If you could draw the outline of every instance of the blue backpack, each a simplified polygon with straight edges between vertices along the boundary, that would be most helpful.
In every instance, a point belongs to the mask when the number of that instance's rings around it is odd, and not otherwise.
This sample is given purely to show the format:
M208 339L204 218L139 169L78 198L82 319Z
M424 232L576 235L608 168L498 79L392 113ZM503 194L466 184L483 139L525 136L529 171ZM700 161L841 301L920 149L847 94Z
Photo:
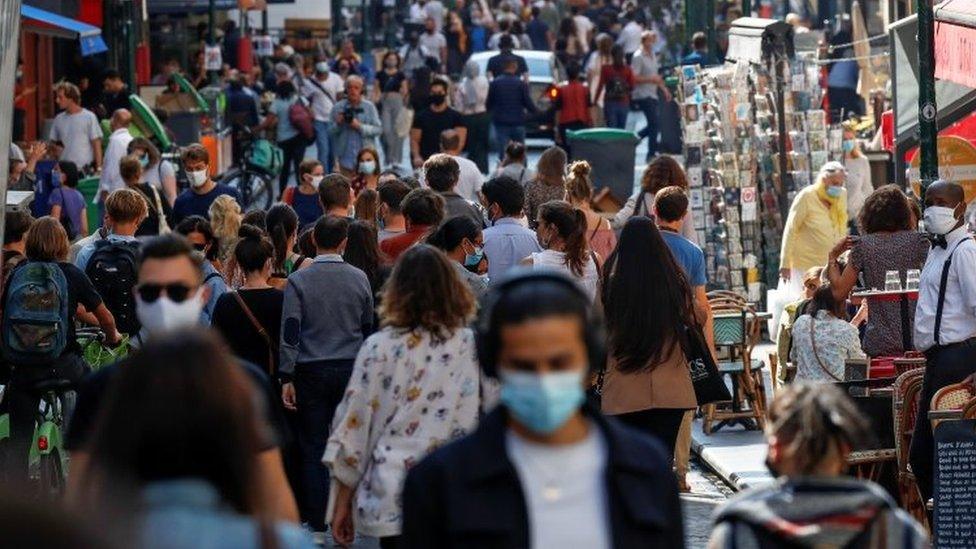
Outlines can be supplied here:
M5 299L2 326L2 343L5 356L13 365L47 365L62 354L66 347L69 326L68 295L68 285L65 275L56 262L27 262L16 269L11 275Z

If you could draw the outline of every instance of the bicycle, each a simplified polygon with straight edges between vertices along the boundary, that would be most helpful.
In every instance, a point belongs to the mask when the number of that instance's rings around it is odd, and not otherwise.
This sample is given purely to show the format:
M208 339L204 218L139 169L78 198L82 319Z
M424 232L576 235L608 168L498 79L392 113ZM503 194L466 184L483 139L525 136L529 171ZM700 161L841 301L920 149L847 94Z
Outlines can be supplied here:
M269 140L256 137L247 126L239 126L234 129L239 132L242 149L234 166L220 177L219 183L237 188L241 194L242 208L245 211L270 208L275 198L275 181L282 167L283 161L283 151Z

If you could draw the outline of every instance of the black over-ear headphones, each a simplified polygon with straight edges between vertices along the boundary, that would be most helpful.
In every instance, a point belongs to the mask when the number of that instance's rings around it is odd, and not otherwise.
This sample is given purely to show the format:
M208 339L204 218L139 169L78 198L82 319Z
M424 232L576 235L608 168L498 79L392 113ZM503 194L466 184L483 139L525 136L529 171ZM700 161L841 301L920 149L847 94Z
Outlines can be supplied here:
M478 359L485 374L493 378L497 378L497 350L500 344L500 335L493 325L494 309L502 298L514 289L533 284L550 283L560 285L569 290L574 299L578 299L582 309L586 311L584 322L584 340L587 350L590 372L594 372L604 367L606 360L605 330L601 319L594 306L590 297L576 281L565 274L552 270L519 269L493 285L486 299L482 304L478 320L475 326L475 336ZM540 341L539 345L545 345L545 341Z

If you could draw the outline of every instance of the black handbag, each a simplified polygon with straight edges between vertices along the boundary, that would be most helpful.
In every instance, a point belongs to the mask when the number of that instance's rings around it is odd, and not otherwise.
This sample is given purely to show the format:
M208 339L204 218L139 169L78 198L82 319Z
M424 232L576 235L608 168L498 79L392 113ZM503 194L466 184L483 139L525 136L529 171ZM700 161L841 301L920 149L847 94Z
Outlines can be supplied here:
M694 325L686 328L687 341L685 351L690 375L698 405L702 406L721 401L732 401L732 396L720 373L702 332L701 327Z

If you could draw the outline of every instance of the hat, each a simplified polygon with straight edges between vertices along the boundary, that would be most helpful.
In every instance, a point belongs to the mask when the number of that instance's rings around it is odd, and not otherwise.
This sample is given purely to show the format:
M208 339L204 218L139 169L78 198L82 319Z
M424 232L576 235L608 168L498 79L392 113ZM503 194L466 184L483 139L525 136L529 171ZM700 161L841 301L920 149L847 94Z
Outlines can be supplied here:
M14 143L10 143L9 154L9 160L12 161L26 162L24 153L20 147Z
M827 174L827 173L831 174L839 172L847 173L846 167L841 163L837 161L829 161L823 165L820 171L823 173Z
M322 61L315 63L315 71L319 74L328 74L330 71L330 67L328 63L329 62Z

